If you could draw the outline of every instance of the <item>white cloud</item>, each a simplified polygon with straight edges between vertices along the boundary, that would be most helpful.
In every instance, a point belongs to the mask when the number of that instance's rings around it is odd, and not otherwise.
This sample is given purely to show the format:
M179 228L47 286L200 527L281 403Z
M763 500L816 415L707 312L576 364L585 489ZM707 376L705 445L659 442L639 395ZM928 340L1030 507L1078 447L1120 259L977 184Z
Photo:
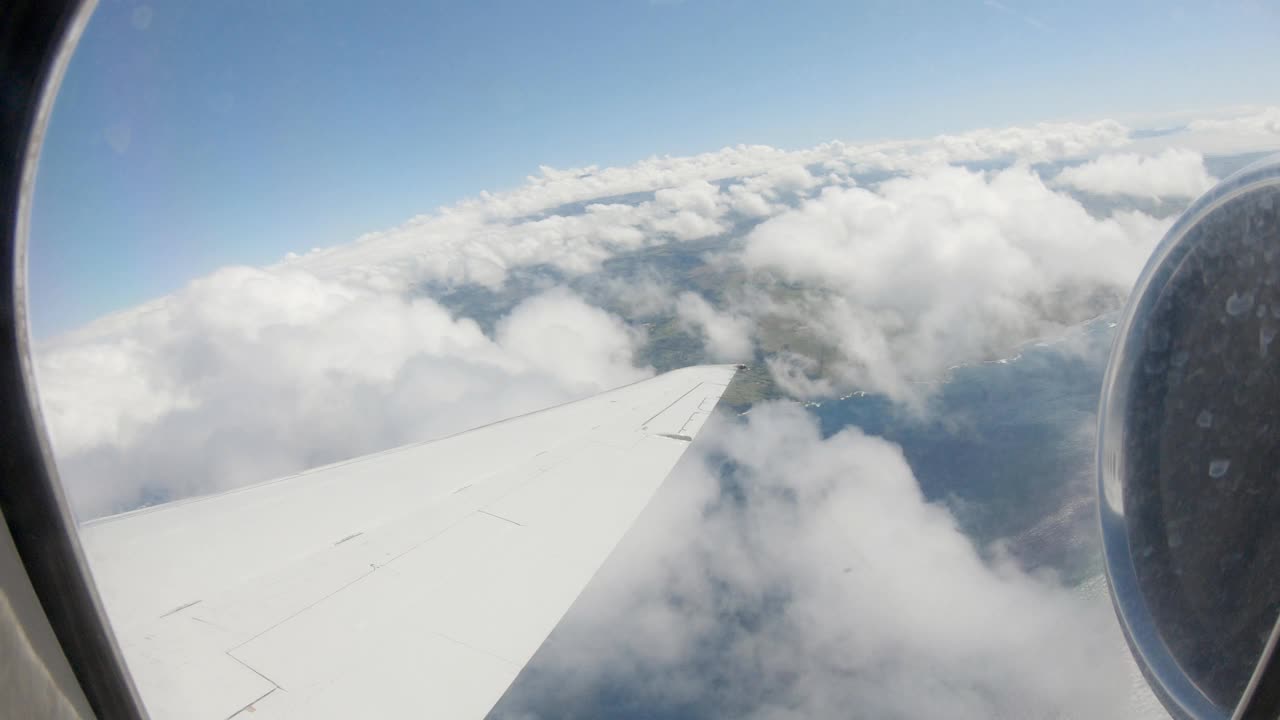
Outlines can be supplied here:
M454 318L435 302L324 280L295 268L230 268L203 279L144 311L121 316L43 347L38 360L41 401L51 429L60 471L78 513L85 518L130 508L141 502L215 491L410 442L434 437L596 392L644 377L649 371L633 367L632 353L639 337L622 322L565 291L555 290L527 299L498 323L494 339L486 336L473 320Z
M421 282L451 286L474 284L499 288L515 268L548 265L570 276L598 270L603 261L619 253L668 242L700 239L726 231L720 220L727 210L728 199L712 184L698 180L658 190L652 200L631 204L613 202L589 204L580 213L510 218L493 216L498 199L486 206L467 201L433 215L417 217L393 229L365 235L353 243L286 259L285 263L330 279L362 284L384 291L408 289Z
M1110 119L1085 123L1040 123L1030 127L1015 127L1000 129L982 129L958 135L941 135L932 140L948 162L972 162L994 159L1016 159L1026 162L1044 162L1086 156L1105 149L1122 146L1129 141L1129 128Z
M543 710L555 715L591 715L571 702L601 688L627 687L626 699L685 710L684 714L761 718L840 717L854 708L866 717L933 718L1155 716L1159 707L1137 678L1105 594L1082 597L1050 576L1028 574L1004 559L984 560L943 507L926 502L898 447L850 428L823 440L814 418L793 405L757 406L745 423L721 424L706 432L534 662L543 680L518 687L500 708L514 716Z
M1077 280L1125 288L1157 225L1140 214L1097 221L1022 170L986 176L944 167L949 162L1001 159L1045 160L1087 154L1125 142L1126 128L1103 122L975 131L925 140L854 145L836 142L796 151L742 145L688 157L654 157L624 168L544 169L514 191L479 196L341 246L290 257L272 268L226 268L170 296L101 320L39 347L41 393L63 468L80 511L97 514L139 500L143 487L156 499L229 486L493 419L639 377L630 359L640 335L564 292L526 301L487 336L476 322L452 316L422 293L472 284L500 290L515 269L547 266L570 278L598 270L617 254L724 234L747 220L764 220L741 257L737 238L718 260L806 284L786 299L750 290L727 297L719 309L685 297L678 316L702 336L709 355L737 359L750 352L762 314L795 319L838 346L834 357L815 359L835 380L806 378L815 362L802 347L772 363L782 381L811 393L861 383L909 399L909 382L1045 325L1040 308ZM643 272L598 285L627 307L664 313L677 310L671 279ZM866 170L921 170L917 176L860 189L852 176ZM541 333L576 333L577 341L540 342Z
M625 309L625 315L634 318L650 316L668 312L673 308L674 297L679 293L672 284L651 268L646 268L634 275L625 277L617 276L607 276L600 280L597 287L602 296Z
M1207 118L1192 120L1187 126L1193 130L1225 130L1252 136L1280 136L1280 107L1269 107L1259 108L1230 117L1224 118Z
M730 196L730 206L733 211L749 218L761 218L766 217L775 211L775 206L766 199L762 193L749 190L744 184L735 184L729 187L727 191Z
M818 184L818 180L802 165L798 163L792 163L775 167L760 175L748 178L744 182L749 189L763 193L775 199L782 195L796 193L807 190Z
M767 358L766 364L774 381L784 393L792 397L806 398L829 397L836 394L836 385L831 379L825 376L820 363L813 358L799 353L784 351Z
M1175 138L1182 144L1195 145L1201 152L1222 154L1280 150L1280 107L1273 107L1249 108L1227 117L1216 117L1193 120L1188 124L1186 138Z
M180 293L101 321L41 348L41 392L66 475L80 511L97 514L139 500L143 488L160 498L221 488L477 423L636 377L629 361L636 335L562 294L529 301L499 325L496 339L424 298L409 299L425 285L501 287L513 269L547 264L570 276L591 272L616 253L724 233L729 212L756 219L783 213L754 234L746 255L748 266L771 266L789 277L842 289L810 303L784 307L839 341L842 361L835 377L905 396L904 383L949 358L985 353L991 344L1029 327L1022 304L1033 289L1036 261L1076 268L1088 243L1107 245L1116 265L1128 267L1132 243L1116 222L1091 225L1068 207L1062 233L1081 238L1042 257L1029 257L999 232L989 237L986 213L1005 223L1031 223L1032 214L1005 210L1030 179L984 182L957 170L934 172L924 184L892 180L877 193L854 188L840 167L896 168L1021 154L1043 160L1120 142L1124 128L1105 122L990 131L863 147L834 143L796 152L745 145L687 158L653 158L625 168L544 171L519 190L469 200L341 247L313 252L265 269L230 268L195 282ZM749 352L757 298L719 312L692 296L682 299L678 315L703 335L710 356L740 359ZM826 390L828 381L802 382L803 355L794 355L789 378L777 360L778 375L791 389ZM444 404L402 403L407 391L438 393ZM540 343L539 332L572 333L581 342ZM829 187L800 211L788 210L791 199L809 197L825 180ZM1055 204L1052 193L1030 188L1040 210ZM653 199L624 203L609 198L648 190ZM971 286L993 278L1008 283L984 294ZM485 390L514 379L530 383L502 393ZM479 379L438 384L430 379L469 373ZM549 212L563 204L586 202L581 212ZM808 170L815 163L832 172L821 181ZM725 191L710 181L737 177ZM555 312L577 313L570 321L550 318ZM839 235L856 226L857 240Z
M543 170L513 192L482 195L342 246L296 256L268 268L227 268L149 304L98 321L38 348L40 392L64 481L81 518L132 508L137 504L226 488L485 423L642 378L634 356L643 334L563 288L524 298L485 332L475 320L454 315L422 292L471 284L500 290L515 270L546 265L573 279L624 253L717 236L762 220L748 235L728 241L714 261L743 281L712 305L653 266L602 279L599 291L638 313L670 313L701 336L709 356L744 361L772 326L793 329L816 341L766 349L777 383L798 396L826 395L851 387L877 391L916 408L949 365L981 359L1075 319L1103 293L1113 304L1125 293L1166 223L1132 211L1099 218L1028 170L1028 163L1090 157L1129 143L1124 125L1104 121L976 131L921 140L864 144L830 143L799 151L745 145L684 158L651 158L627 167ZM749 424L708 429L704 454L668 483L658 524L628 540L630 559L607 567L604 598L586 603L586 623L570 637L567 684L634 675L654 681L654 697L678 699L705 691L691 662L719 673L722 714L778 718L848 714L968 717L1062 713L1095 717L1123 708L1129 682L1109 607L1081 603L1053 581L982 559L943 509L925 502L898 449L851 429L825 441L799 409L774 406L753 410ZM724 613L738 612L750 631L719 647L716 627ZM1171 182L1138 176L1164 171L1150 160L1125 167L1127 188ZM711 461L727 457L740 502L721 492ZM1012 161L1010 169L975 173L953 163Z
M1043 161L1082 156L1126 143L1127 128L1110 120L1090 123L1043 124L1026 128L987 129L914 141L897 141L862 145L833 142L798 151L742 145L687 157L653 157L627 167L556 169L545 167L518 189L502 193L486 193L385 231L367 234L352 244L314 251L286 261L325 277L367 283L386 290L424 282L500 286L512 269L546 263L572 275L597 270L603 260L617 253L672 240L694 240L726 231L723 217L729 209L747 218L763 218L787 208L780 200L808 192L820 183L807 168L816 164L838 172L826 181L846 182L841 174L875 171L915 171L948 163L1017 159ZM619 196L653 192L655 199L635 204L618 202ZM555 212L576 202L587 205L582 214ZM712 182L736 178L724 193Z
M840 160L848 171L855 173L874 171L919 172L947 164L998 161L1047 162L1088 156L1129 143L1129 128L1110 119L1087 123L1041 123L1034 126L997 129L980 129L953 135L941 135L925 140L893 141L860 145L847 145L838 142L827 145L832 158ZM827 162L829 166L840 165L835 160Z
M1280 151L1280 106L1238 106L1206 111L1183 112L1146 117L1139 121L1142 127L1156 129L1156 133L1138 133L1126 149L1145 154L1155 154L1172 147L1197 152L1205 156L1222 156L1251 153Z
M835 347L836 357L823 358L827 375L845 386L882 392L904 402L915 402L926 392L915 382L938 379L948 365L982 359L1078 317L1082 305L1095 290L1124 295L1167 224L1134 212L1103 219L1093 218L1075 199L1046 187L1039 177L1022 166L987 174L948 166L922 175L885 181L876 192L862 188L827 188L820 196L757 227L749 236L743 259L748 268L770 271L808 290L780 304L772 303L767 312L783 315ZM779 356L774 375L797 393L806 389L795 363ZM830 391L827 384L809 390Z
M1194 151L1171 148L1157 155L1145 156L1130 153L1107 154L1078 166L1065 168L1053 181L1058 184L1097 194L1156 198L1167 197L1194 198L1211 188L1218 181L1206 171L1202 156Z
M583 395L626 384L645 376L632 367L632 353L638 339L636 333L616 317L585 303L579 298L564 290L554 290L524 301L498 324L497 344L522 362L522 369L529 368L556 380L561 386Z
M731 362L746 362L753 357L753 344L751 338L752 323L749 318L719 312L701 296L690 292L680 293L676 306L677 315L682 321L702 334L707 352L713 360Z

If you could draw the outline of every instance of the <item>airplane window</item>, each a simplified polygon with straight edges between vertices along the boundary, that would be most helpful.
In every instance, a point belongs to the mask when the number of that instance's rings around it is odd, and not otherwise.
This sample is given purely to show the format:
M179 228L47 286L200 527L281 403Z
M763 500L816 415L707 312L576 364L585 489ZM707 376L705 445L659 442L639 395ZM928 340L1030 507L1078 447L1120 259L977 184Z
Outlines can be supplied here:
M62 80L41 150L29 231L27 299L39 404L84 555L131 678L150 717L447 717L470 718L901 717L1225 718L1259 690L1277 616L1275 505L1277 273L1280 127L1276 12L1249 4L1176 9L1124 3L1093 12L1022 0L956 4L736 3L654 0L628 3L234 4L103 2L94 11Z

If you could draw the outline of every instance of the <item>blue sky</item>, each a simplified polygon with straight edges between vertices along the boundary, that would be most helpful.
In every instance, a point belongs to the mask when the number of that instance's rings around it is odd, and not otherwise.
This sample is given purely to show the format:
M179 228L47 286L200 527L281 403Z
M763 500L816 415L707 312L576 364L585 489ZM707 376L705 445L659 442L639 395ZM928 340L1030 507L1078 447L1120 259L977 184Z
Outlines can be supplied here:
M272 263L287 252L340 243L478 192L514 187L540 165L626 164L652 154L691 154L741 142L797 148L831 139L868 140L1051 120L1126 117L1275 100L1280 22L1275 4L1251 3L1180 7L1170 3L902 2L606 2L202 3L144 6L130 2L101 2L68 70L43 150L33 221L30 267L34 332L44 337L175 289L190 279L231 263Z

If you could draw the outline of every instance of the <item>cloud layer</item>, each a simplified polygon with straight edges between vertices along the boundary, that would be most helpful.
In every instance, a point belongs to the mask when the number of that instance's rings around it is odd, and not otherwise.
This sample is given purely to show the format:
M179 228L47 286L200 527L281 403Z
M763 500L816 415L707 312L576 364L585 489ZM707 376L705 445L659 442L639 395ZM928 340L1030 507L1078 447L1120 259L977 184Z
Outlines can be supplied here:
M171 497L210 491L417 439L589 393L650 372L634 355L645 343L645 329L627 325L625 315L666 312L698 343L706 360L763 360L783 390L802 398L862 388L919 406L926 383L954 364L988 358L1033 335L1079 320L1105 298L1118 303L1164 225L1136 211L1097 215L1044 182L1028 164L1103 154L1066 176L1080 182L1131 188L1142 182L1170 183L1168 165L1181 168L1180 193L1207 179L1200 157L1180 150L1151 158L1104 154L1127 142L1128 129L1111 121L977 131L922 140L853 145L835 142L796 152L744 145L690 157L662 157L619 168L544 169L516 191L479 196L341 246L290 257L269 268L226 268L166 298L100 320L38 348L40 391L64 476L79 512L94 515ZM679 286L668 267L655 265L624 277L609 274L608 262L694 244L706 247L699 271L721 285ZM449 308L430 298L471 287L502 294L520 272L539 277L492 318L483 307ZM587 307L593 301L553 287L598 275L618 317ZM998 169L969 169L956 163L985 163Z
M72 335L46 348L40 358L41 394L61 472L77 513L87 518L188 495L213 492L410 442L435 437L594 393L644 377L652 371L634 367L632 353L640 335L617 318L560 289L527 298L499 322L491 338L472 320L454 317L431 299L382 294L290 269L227 268L150 307Z
M173 294L40 344L36 357L41 399L68 494L81 519L224 489L459 430L616 386L652 374L652 365L755 358L780 390L799 399L865 390L920 415L950 367L1000 357L1022 343L1118 306L1167 223L1114 199L1157 197L1183 203L1212 181L1200 154L1180 149L1177 131L1156 147L1135 148L1129 128L1106 120L979 131L920 140L857 145L835 142L797 151L744 145L690 157L651 158L626 168L543 169L517 190L479 196L338 247L312 251L264 268L227 267ZM745 422L710 425L702 452L688 461L552 646L548 685L560 691L554 713L537 693L513 699L508 711L590 715L602 686L630 681L646 701L691 714L779 718L860 714L891 717L1129 716L1133 678L1108 607L969 542L945 508L928 503L898 448L851 428L824 440L811 417L796 406L756 405ZM1234 132L1270 139L1275 110L1187 125L1182 134ZM1088 205L1068 188L1109 199Z
M1118 213L1103 219L1093 218L1079 202L1050 188L1029 168L1018 166L996 172L979 172L953 167L884 182L874 191L859 187L827 189L817 198L762 224L749 235L742 260L749 268L768 270L806 289L804 297L769 311L795 313L792 321L807 323L815 336L833 341L823 369L830 383L811 386L802 380L811 373L786 356L776 359L779 378L795 395L819 395L848 387L878 392L908 402L921 399L919 382L936 379L949 365L997 356L1026 339L1087 318L1098 292L1120 298L1127 290L1166 225L1140 213Z
M718 425L685 461L555 634L492 717L592 717L619 702L610 688L624 688L621 707L641 708L634 716L793 718L857 716L899 718L1152 717L1158 709L1127 656L1106 599L1070 592L1052 576L1028 574L998 555L985 560L944 508L926 502L898 447L850 428L824 439L812 417L792 404L758 406L746 420Z
M1078 166L1065 168L1055 179L1056 183L1095 194L1157 198L1168 197L1195 198L1209 189L1218 181L1209 175L1199 154L1193 151L1171 148L1155 156L1144 156L1127 153L1106 155Z

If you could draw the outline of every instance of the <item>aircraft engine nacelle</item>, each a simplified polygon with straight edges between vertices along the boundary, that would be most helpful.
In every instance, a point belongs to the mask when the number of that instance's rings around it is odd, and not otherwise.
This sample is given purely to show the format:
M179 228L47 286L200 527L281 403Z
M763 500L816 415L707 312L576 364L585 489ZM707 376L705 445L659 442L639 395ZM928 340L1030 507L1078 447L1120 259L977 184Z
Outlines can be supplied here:
M1280 659L1274 651L1280 596L1280 158L1279 154L1236 173L1195 202L1165 236L1137 282L1118 328L1103 388L1099 422L1099 500L1106 564L1113 602L1131 649L1147 679L1174 718L1276 717L1280 704Z

